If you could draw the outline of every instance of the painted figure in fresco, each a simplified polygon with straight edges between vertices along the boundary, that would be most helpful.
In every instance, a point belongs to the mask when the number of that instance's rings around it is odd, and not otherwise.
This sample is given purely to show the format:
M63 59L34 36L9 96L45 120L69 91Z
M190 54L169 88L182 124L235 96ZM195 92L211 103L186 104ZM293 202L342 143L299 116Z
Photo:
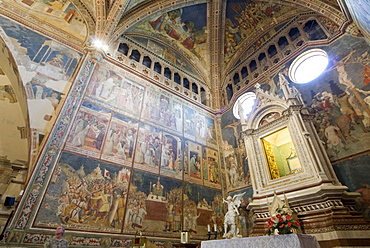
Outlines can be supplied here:
M229 159L228 157L229 167L229 180L230 186L235 187L239 179L239 176L237 172L238 171L237 164L233 155L230 155Z
M200 172L201 166L199 156L198 154L191 152L190 165L190 175L197 178L200 178Z
M128 196L129 201L127 207L127 211L126 211L124 224L126 228L130 227L135 228L137 227L142 228L142 225L145 218L144 218L147 213L146 212L145 202L148 196L144 193L136 189L129 193L131 194Z
M97 96L106 100L109 100L110 97L112 92L113 92L115 86L113 78L108 78L107 80L99 85L96 90L96 94Z
M117 147L117 152L116 154L118 158L123 159L127 159L126 152L126 141L123 139L122 139L118 142Z
M119 222L122 222L125 205L126 194L129 174L128 170L121 170L114 181L109 176L109 172L106 168L102 169L99 164L91 173L85 173L83 164L74 170L69 164L68 166L61 166L61 176L65 180L60 180L57 184L61 190L60 195L53 192L48 192L54 202L49 202L58 206L55 212L56 216L54 218L50 216L41 218L47 218L57 223L62 222L62 223L73 224L77 226L82 225L86 225L106 227L120 228Z
M140 203L139 205L139 209L138 209L134 219L137 227L142 228L143 220L144 222L145 215L147 215L147 211L146 210L145 205L144 203Z
M165 229L162 231L173 231L174 225L174 205L172 203L168 203L167 205L166 203L166 208L167 212L165 222Z
M130 129L128 129L126 135L127 147L126 147L128 150L128 154L129 158L132 158L134 145L134 136L135 136L133 131L130 127Z
M135 162L142 164L145 163L146 157L147 146L147 142L145 141L145 137L142 137L138 144L135 156Z
M181 229L181 220L182 206L180 202L175 202L174 207L174 231L180 231Z
M83 147L85 142L85 140L89 130L90 130L91 125L89 121L89 117L86 113L83 118L79 119L76 124L75 129L74 135L71 144L77 147Z
M160 177L158 177L157 182L153 184L153 188L152 190L153 194L157 196L158 197L162 197L164 192L163 191L164 187L160 182Z
M52 92L50 96L46 97L51 103L54 108L55 110L56 108L59 103L59 93L55 92Z
M182 125L181 110L177 109L176 109L173 116L174 120L175 129L180 132L182 131Z
M100 150L102 146L104 137L105 135L105 125L101 123L94 125L91 127L94 128L96 127L95 133L97 133L95 141L93 141L94 146L95 144L96 149Z
M124 194L121 189L117 189L113 190L113 202L110 210L109 217L109 222L112 227L115 227L122 222L124 214L124 207L125 201Z
M238 209L242 202L242 198L245 193L245 192L241 194L237 194L232 197L228 196L226 200L224 198L222 202L227 203L228 207L228 210L224 218L224 233L223 237L226 238L232 238L239 237L239 230L237 227L236 222L236 218L239 214L239 210Z
M109 212L110 208L110 200L111 194L104 193L103 189L102 191L97 192L97 196L94 196L90 198L93 200L97 200L98 209L97 210L96 216L95 223L99 220L103 220L101 221L104 222Z
M160 145L159 138L157 137L153 138L152 135L149 139L149 143L147 144L147 148L148 148L145 153L145 163L150 166L154 167L159 165L160 153Z
M57 53L54 57L48 60L47 63L51 65L59 68L63 68L63 63L64 65L63 58L64 60L64 55L60 53Z
M362 212L362 214L365 219L366 220L370 220L370 214L369 216L370 210L370 188L369 184L362 183L361 186L362 188L355 191L356 192L360 193L361 195L360 197L356 198L356 206L358 210Z
M146 164L151 166L155 166L154 161L154 148L150 149L150 148L154 142L154 138L153 137L149 137L149 140L146 142L145 147L145 162Z
M199 118L196 123L196 131L199 136L203 138L205 138L205 134L206 128L204 121L204 120Z
M112 129L110 129L107 134L107 135L104 146L103 153L108 155L113 156L114 154L114 146L117 141L118 137L116 130Z
M184 226L183 230L188 230L191 232L197 233L197 220L200 216L200 212L198 215L197 210L197 206L195 202L188 199L184 201Z
M328 122L326 125L325 131L325 135L327 142L328 146L330 147L334 147L340 144L341 143L341 139L339 138L338 133L341 130L336 126L334 126Z
M151 148L155 149L154 150L154 165L157 166L159 165L160 157L160 141L158 137L155 137L154 140L154 142Z

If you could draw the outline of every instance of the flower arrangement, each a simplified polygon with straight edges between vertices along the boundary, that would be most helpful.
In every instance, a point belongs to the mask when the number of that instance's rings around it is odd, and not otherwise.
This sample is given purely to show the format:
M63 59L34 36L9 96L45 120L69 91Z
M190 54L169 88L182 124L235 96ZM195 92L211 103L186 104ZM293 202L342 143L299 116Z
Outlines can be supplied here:
M266 235L271 235L276 230L278 230L279 234L284 234L291 233L293 228L294 229L298 229L300 225L300 223L299 219L293 219L293 215L286 212L287 207L283 206L281 208L277 208L276 211L277 214L273 216L269 219L267 221L268 226L266 230Z

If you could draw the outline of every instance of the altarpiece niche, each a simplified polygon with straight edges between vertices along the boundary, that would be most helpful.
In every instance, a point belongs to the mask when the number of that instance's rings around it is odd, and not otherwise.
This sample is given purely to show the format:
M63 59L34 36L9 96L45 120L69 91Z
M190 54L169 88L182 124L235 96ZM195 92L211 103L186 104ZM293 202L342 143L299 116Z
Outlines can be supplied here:
M256 86L256 99L253 109L246 120L241 119L243 136L249 161L251 178L253 189L253 198L249 205L256 218L253 235L258 235L265 232L264 226L269 214L267 202L272 200L275 194L286 196L290 203L292 210L299 214L303 207L309 208L313 205L322 204L338 204L341 200L341 195L348 188L342 185L337 178L312 122L312 117L308 112L299 92L294 86L290 87L288 82L284 75L280 74L279 81L285 96L281 97L264 91ZM331 207L315 207L317 211L332 211ZM304 214L311 211L304 210Z

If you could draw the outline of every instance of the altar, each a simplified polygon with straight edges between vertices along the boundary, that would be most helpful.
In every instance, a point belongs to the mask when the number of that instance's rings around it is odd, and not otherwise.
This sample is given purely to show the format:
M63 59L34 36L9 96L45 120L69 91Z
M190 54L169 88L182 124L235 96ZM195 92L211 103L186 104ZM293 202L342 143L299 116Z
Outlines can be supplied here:
M279 235L267 236L253 237L230 239L217 240L201 241L201 248L222 248L229 247L236 248L240 247L261 248L321 248L314 236L303 234L288 234L284 235Z

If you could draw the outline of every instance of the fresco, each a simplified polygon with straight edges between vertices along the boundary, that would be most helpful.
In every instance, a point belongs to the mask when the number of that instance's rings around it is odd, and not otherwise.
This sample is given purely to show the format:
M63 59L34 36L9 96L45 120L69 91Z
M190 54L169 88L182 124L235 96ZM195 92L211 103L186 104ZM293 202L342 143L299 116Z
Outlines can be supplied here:
M207 145L211 146L212 144L215 148L217 144L216 128L215 124L214 119L211 118L206 116L205 118L206 122L206 127L207 131L206 140Z
M155 175L138 171L134 171L131 184L128 198L128 202L126 214L124 222L124 232L131 232L135 233L138 229L143 229L149 232L159 232L163 233L183 230L181 229L182 199L182 182L164 177L159 177Z
M163 37L172 43L177 45L181 50L185 49L185 50L201 59L203 55L207 50L207 35L206 30L207 4L200 4L191 6L173 10L163 13L158 16L150 17L150 20L144 21L129 31L132 31L136 33L148 33L154 36Z
M141 85L125 77L103 65L99 65L94 72L86 94L87 98L97 102L101 105L111 109L119 113L124 114L133 118L138 118L142 108L142 103L144 95L144 87Z
M157 88L152 87L148 87L145 96L145 101L143 109L142 118L147 120L152 123L156 125L161 125L163 129L168 131L175 132L182 135L183 129L183 125L182 104L174 99L168 92L162 91Z
M81 54L76 52L57 42L25 28L7 19L0 17L0 34L10 48L15 59L14 64L17 64L26 92L28 103L30 123L30 128L39 135L39 140L34 143L40 143L43 137L49 133L59 112L60 105L69 89L71 84L70 80L73 72L80 60ZM37 150L37 147L32 148Z
M67 141L66 149L71 151L78 152L82 154L88 155L95 158L99 158L103 147L104 138L107 145L110 141L108 136L107 138L105 134L107 133L108 123L111 118L111 112L99 106L92 104L88 102L84 101L78 113Z
M131 166L133 159L135 144L139 125L137 121L121 115L114 113L111 120L105 140L101 158L105 160L117 163L122 165L126 165ZM97 145L101 147L101 144L97 143Z
M348 160L338 162L332 165L339 180L348 187L348 191L355 192L359 194L355 200L355 206L356 210L360 212L367 221L370 221L370 197L370 182L367 171L368 171L368 166L370 162L370 155L366 154L361 156L355 157Z
M40 227L56 226L63 224L68 229L75 229L89 231L113 232L117 233L121 232L128 191L128 186L131 174L130 170L124 167L108 164L92 159L83 157L69 153L63 153L54 172L38 213L35 220L35 226Z
M184 169L185 179L190 180L188 181L193 182L202 183L203 175L203 171L204 161L202 153L202 146L187 140L185 141L184 156Z
M233 115L232 109L224 114L221 124L223 144L222 145L225 164L224 172L226 176L226 183L228 190L233 190L251 186L251 184L249 168L245 145L243 138L238 134L241 132L240 121L237 121Z
M224 44L225 61L228 61L231 56L234 55L237 50L239 45L246 39L253 36L253 33L259 30L264 31L263 28L266 24L277 23L276 19L283 14L286 14L293 10L294 7L271 3L265 4L258 2L250 1L228 0L226 7L225 36L225 46ZM278 30L272 30L269 35L271 36Z
M305 85L296 85L298 91L302 93L302 98L310 108L311 113L315 115L314 123L320 138L323 142L329 157L331 161L336 161L352 155L361 153L369 150L369 145L367 141L370 139L370 75L370 59L369 48L364 39L347 35L338 41L329 46L324 48L331 59L326 71L317 79ZM355 45L357 50L353 49Z
M218 151L213 149L205 148L205 151L203 152L204 160L204 173L203 171L204 184L205 186L214 187L216 184L220 190L221 186L221 178L220 171L219 158Z
M184 106L184 137L194 140L195 140L195 120L194 122L195 115L195 111L192 109L186 106Z
M141 123L140 125L137 142L134 163L134 167L137 168L156 173L159 173L160 160L161 156L161 151L162 143L161 145L162 137L162 130L146 124Z
M82 17L78 11L70 1L57 1L47 0L25 1L21 0L11 1L6 0L6 2L19 8L20 7L24 8L25 12L34 17L55 27L61 28L63 30L83 41L87 34L87 30L86 25ZM12 2L17 2L20 3L16 5Z
M184 211L184 226L183 230L186 230L192 233L204 235L208 232L208 225L212 227L212 232L215 228L219 233L222 229L222 225L224 213L222 197L221 192L219 191L196 185L188 183L185 183L184 188L184 201L183 205Z
M66 150L72 151L92 157L119 164L129 166L133 164L135 168L173 178L183 179L183 172L188 173L192 179L196 180L198 184L203 184L203 164L207 160L202 158L202 146L196 145L197 149L188 151L185 158L183 154L185 143L183 137L184 129L187 137L217 151L215 124L212 118L183 105L182 101L176 99L171 94L153 86L141 86L126 75L122 76L119 70L112 70L108 64L99 64L95 70L92 76L85 95L85 99L76 117L67 141ZM196 152L197 160L196 170L190 173L189 166L184 168L183 161L189 157L189 163ZM211 164L218 164L218 152L208 159ZM218 179L214 182L209 182L212 187L220 187ZM183 111L184 107L186 111L186 120L184 125ZM195 143L189 142L191 149Z
M316 79L306 84L296 84L290 81L288 74L288 70L289 66L292 61L288 62L280 72L289 81L290 85L296 87L311 114L315 117L313 121L317 132L325 148L330 160L334 162L347 158L351 156L369 151L369 146L367 141L370 137L370 61L369 46L363 38L347 35L328 46L322 48L327 52L330 59L329 64L325 72ZM261 85L262 89L278 96L282 97L283 93L280 84L278 75L276 75Z
M182 179L183 165L183 159L182 142L181 138L180 138L168 133L163 133L162 147L161 156L161 161L160 174L163 175L179 179Z

